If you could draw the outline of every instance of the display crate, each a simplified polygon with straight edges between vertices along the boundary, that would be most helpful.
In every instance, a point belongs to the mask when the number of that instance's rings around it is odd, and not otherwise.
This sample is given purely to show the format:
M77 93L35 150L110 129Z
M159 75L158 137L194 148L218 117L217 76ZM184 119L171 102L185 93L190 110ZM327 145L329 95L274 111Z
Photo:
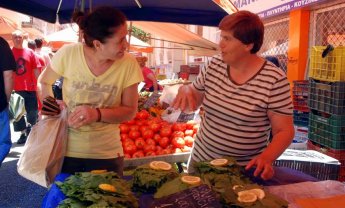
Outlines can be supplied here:
M178 153L165 155L149 156L144 157L140 158L125 158L124 163L124 167L136 167L145 164L152 162L150 161L155 161L159 160L160 161L164 161L170 163L187 162L190 155L190 152L185 152L183 153Z
M336 180L338 179L340 164L338 160L316 151L310 150L294 150L288 149L275 161L274 166L285 167L301 171L314 177L320 180Z
M309 89L308 91L309 85L309 81L307 80L296 80L294 81L293 82L293 103L294 109L300 111L305 112L309 112L308 101Z
M293 110L293 117L294 125L299 126L308 127L309 118L309 114L310 113L301 111L295 110Z
M309 114L309 128L312 128L319 131L315 133L327 134L328 133L333 133L339 136L336 136L338 137L332 139L343 140L345 141L345 115L338 115L328 114L312 110Z
M311 48L309 70L309 77L320 80L333 82L338 81L345 81L345 46L335 47L334 50L329 53L323 58L322 55L327 46L315 46Z
M345 181L345 150L337 150L323 146L317 144L312 142L313 141L308 141L307 144L307 148L310 150L314 150L320 152L336 159L341 163L340 168L338 180L343 181Z
M311 79L309 82L309 92L308 105L310 109L314 109L323 112L339 115L345 115L345 82L335 82L331 83L327 82L319 81Z

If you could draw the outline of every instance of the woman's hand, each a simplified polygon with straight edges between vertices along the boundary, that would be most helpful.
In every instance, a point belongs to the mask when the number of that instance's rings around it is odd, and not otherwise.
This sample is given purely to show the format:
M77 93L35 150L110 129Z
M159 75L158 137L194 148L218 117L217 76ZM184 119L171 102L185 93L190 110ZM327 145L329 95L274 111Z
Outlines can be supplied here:
M98 117L98 113L96 109L95 108L91 108L90 106L83 105L75 108L75 109L73 112L69 114L68 119L68 125L73 128L80 128L80 127L91 123L97 121Z
M256 177L260 175L261 178L265 180L267 180L273 177L274 175L274 170L272 166L272 161L268 159L261 155L259 155L259 156L253 159L249 162L245 168L247 170L248 170L253 167L256 167L254 172L254 176Z
M194 93L191 85L184 85L179 88L178 93L172 104L172 107L176 109L181 109L181 111L189 110L194 111L197 109L197 105L195 95L195 93Z

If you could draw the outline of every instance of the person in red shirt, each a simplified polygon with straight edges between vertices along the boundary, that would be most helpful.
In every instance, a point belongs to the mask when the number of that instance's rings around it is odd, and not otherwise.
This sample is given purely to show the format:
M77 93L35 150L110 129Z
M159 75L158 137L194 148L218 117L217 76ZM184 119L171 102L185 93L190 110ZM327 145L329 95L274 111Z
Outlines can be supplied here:
M26 121L23 116L18 122L13 122L14 130L17 131L21 131L21 135L16 144L22 144L26 142L26 139L33 125L36 124L38 115L38 107L36 94L37 84L37 80L39 73L38 67L40 66L39 62L35 55L33 50L27 48L23 48L23 33L18 30L12 33L12 38L14 45L12 52L15 58L17 66L15 71L13 72L14 86L13 88L15 92L24 98L25 107L26 111Z
M153 71L147 67L145 66L147 59L146 57L138 57L136 58L142 70L142 71L144 78L145 85L144 88L146 91L155 92L153 93L158 93L158 91L160 88L160 87L157 82L157 80Z

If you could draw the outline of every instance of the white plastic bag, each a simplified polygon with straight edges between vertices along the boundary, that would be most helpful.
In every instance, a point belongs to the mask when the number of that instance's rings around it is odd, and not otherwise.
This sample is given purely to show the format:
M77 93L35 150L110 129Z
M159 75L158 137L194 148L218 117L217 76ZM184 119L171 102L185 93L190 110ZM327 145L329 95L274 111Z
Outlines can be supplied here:
M19 174L25 178L34 182L42 186L47 187L54 182L55 177L61 170L67 146L68 129L67 118L67 109L64 109L59 115L46 117L40 121L32 128L25 145L24 150L17 164L17 170Z

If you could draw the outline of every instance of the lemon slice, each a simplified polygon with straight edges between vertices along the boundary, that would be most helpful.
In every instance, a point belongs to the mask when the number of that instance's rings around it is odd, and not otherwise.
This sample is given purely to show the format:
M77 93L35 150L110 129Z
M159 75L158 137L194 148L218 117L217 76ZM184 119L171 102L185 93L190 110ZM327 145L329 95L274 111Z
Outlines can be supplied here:
M257 199L258 198L256 194L252 192L244 191L240 192L239 191L237 200L241 202L248 203L255 202Z
M170 170L172 168L171 164L168 163L163 161L153 161L149 163L150 168L151 168L155 170Z
M93 174L100 174L105 173L108 171L106 170L91 170L93 171L89 171Z
M257 198L261 200L262 199L265 197L265 192L261 189L257 189L259 188L255 189L251 189L247 191L249 192L253 192L252 193L256 194Z
M224 166L228 164L228 160L226 159L220 158L222 159L216 159L211 161L210 164L214 166Z
M109 184L99 184L99 186L98 187L103 190L109 192L116 192L116 189L113 185Z
M197 185L201 183L201 181L200 177L194 176L182 176L181 179L182 182L192 185Z

